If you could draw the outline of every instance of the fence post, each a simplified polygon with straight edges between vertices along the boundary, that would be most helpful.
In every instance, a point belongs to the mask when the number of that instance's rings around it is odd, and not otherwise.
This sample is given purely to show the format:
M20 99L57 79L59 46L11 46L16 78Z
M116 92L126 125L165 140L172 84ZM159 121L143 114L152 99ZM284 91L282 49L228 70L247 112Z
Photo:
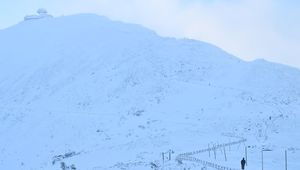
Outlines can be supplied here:
M164 160L165 156L164 158L164 152L162 152L162 156L163 166L163 170L164 168Z
M213 147L214 155L215 161L216 159L216 150L215 143Z
M227 157L225 147L223 147L225 159L225 161L227 161Z
M210 159L210 145L208 144L209 157Z
M217 148L219 148L221 153L222 155L223 153L223 151L221 146L218 142L217 144Z

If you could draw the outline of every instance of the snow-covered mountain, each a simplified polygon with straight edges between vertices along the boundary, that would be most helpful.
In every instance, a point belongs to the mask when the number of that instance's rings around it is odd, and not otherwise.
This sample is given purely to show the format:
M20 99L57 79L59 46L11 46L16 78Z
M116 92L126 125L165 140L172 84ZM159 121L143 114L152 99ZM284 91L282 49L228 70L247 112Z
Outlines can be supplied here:
M300 71L294 68L261 60L245 62L208 43L187 39L180 39L161 37L152 31L137 25L113 21L106 18L90 14L78 15L25 21L0 32L0 169L23 169L27 170L48 169L61 169L62 161L68 166L73 164L77 169L84 170L109 169L151 169L148 163L155 162L161 164L161 153L172 148L174 156L181 153L195 150L205 147L210 143L221 143L235 140L227 135L245 138L252 164L249 161L249 169L257 169L260 165L259 153L262 147L269 147L275 153L266 158L273 170L282 169L281 154L283 150L289 150L291 167L300 167L296 161L300 156L300 132ZM223 164L233 167L239 167L239 161L243 154L243 147L228 153L228 161ZM193 168L191 164L178 165L174 162L164 166L171 169ZM212 160L222 164L221 160Z

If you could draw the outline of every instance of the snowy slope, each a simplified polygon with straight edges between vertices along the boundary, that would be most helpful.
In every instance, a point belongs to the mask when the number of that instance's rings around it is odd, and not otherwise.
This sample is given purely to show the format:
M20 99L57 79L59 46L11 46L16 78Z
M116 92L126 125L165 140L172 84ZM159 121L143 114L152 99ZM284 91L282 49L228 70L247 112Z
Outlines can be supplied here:
M89 170L96 169L150 169L149 162L161 162L161 153L170 149L175 151L174 155L206 147L210 142L220 143L236 140L223 135L227 133L248 139L246 144L250 149L250 157L253 161L248 168L256 169L260 167L259 156L261 147L267 147L280 154L272 154L266 159L267 163L273 170L282 169L281 153L287 149L291 155L290 166L295 169L300 167L296 160L300 158L299 132L300 88L300 70L262 60L246 62L239 59L210 44L192 40L161 37L141 26L113 21L93 14L82 14L71 16L26 21L5 30L0 30L0 165L0 169L60 169L60 163L65 162L69 167L72 163L79 169ZM212 160L233 167L239 168L239 161L243 155L243 148L230 151L228 161ZM78 154L53 162L55 156L71 152ZM165 168L177 169L184 168L174 163L167 164ZM193 168L188 163L186 167ZM206 154L203 159L208 159Z

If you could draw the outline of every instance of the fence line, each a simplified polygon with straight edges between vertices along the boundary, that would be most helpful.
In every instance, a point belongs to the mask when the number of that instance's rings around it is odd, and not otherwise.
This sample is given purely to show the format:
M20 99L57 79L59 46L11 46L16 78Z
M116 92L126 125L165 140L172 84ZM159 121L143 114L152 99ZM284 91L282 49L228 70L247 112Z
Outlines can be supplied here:
M205 166L211 167L216 169L219 170L240 170L238 169L232 168L224 166L223 166L210 162L198 159L199 158L192 157L192 155L198 154L200 153L214 151L217 149L222 148L229 146L236 145L247 141L247 140L242 138L241 140L236 141L228 143L221 144L215 145L212 147L208 147L208 148L186 153L180 154L176 157L176 160L180 162L184 160L198 163L202 164Z

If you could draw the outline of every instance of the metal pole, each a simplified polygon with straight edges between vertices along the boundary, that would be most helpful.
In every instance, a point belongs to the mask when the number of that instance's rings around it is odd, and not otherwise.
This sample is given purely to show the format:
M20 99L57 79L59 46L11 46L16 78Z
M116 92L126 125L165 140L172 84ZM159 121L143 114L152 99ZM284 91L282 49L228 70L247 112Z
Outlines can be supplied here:
M248 163L247 154L247 145L245 148L245 153L246 165L246 167Z
M262 170L263 170L263 149L261 152L262 164Z
M285 150L285 170L287 170L287 150Z

